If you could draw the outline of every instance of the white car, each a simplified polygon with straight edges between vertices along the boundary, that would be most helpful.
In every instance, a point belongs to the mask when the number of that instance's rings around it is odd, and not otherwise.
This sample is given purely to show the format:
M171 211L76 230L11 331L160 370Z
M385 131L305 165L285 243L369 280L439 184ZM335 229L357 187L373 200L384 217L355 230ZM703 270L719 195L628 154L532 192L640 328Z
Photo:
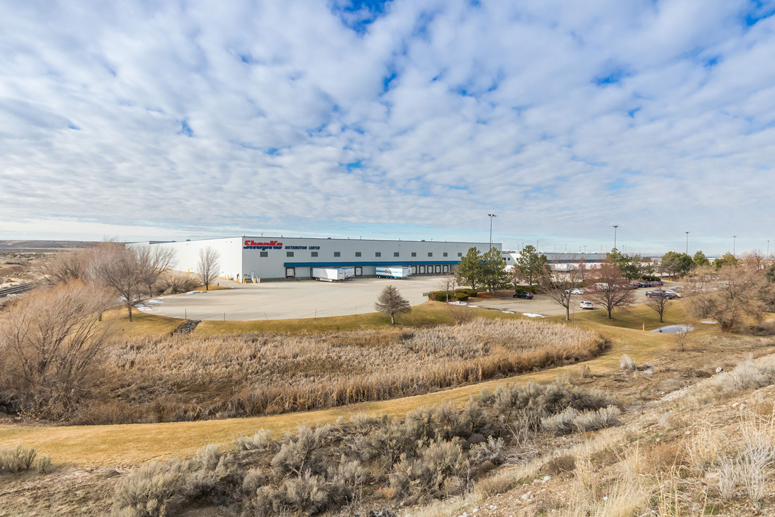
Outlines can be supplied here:
M580 308L583 309L594 309L593 304L591 301L581 301L580 304Z
M582 288L575 288L571 290L571 294L576 295L580 295L584 293L586 291Z
M676 297L680 298L682 297L681 293L675 290L672 289L670 290L665 291L666 294L673 295Z

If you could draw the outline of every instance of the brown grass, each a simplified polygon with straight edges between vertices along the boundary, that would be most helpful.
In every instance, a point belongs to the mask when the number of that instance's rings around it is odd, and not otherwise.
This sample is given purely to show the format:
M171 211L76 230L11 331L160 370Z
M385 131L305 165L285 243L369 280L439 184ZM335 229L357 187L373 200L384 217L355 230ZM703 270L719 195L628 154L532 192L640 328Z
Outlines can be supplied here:
M182 336L122 341L111 350L104 366L105 384L100 387L100 394L75 421L82 423L119 423L194 420L303 411L414 395L589 359L603 352L605 342L597 333L564 326L524 320L476 320L464 325L389 332L365 331L294 336L271 334L203 338Z

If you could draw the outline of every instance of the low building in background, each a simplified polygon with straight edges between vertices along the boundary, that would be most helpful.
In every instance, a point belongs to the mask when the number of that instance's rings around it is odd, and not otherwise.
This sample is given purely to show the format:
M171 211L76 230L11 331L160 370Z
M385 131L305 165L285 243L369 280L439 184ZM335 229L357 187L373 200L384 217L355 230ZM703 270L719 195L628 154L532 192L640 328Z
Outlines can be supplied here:
M314 278L313 268L351 268L355 277L376 276L378 267L408 267L413 275L433 275L450 274L472 246L485 251L489 243L464 242L384 240L315 238L299 238L241 236L237 237L181 241L155 241L131 244L135 246L145 245L170 247L176 253L176 270L196 272L200 251L210 247L218 251L221 277L242 282L247 281ZM500 250L502 245L494 242L492 246Z

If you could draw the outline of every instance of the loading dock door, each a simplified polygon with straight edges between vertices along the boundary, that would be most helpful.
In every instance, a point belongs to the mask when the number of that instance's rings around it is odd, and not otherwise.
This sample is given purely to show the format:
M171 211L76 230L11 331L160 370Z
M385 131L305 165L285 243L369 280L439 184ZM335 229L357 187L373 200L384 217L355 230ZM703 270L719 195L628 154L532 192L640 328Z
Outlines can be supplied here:
M426 267L424 265L420 265L419 268L419 274L425 274L426 270Z
M362 267L358 266L356 266L355 269L355 277L362 276Z
M440 274L441 272L441 265L436 265L435 268L435 272L436 274Z
M286 267L286 278L295 278L295 268L293 267Z
M443 273L448 273L449 271L449 269L448 265L444 265L443 268Z
M418 271L417 270L417 266L411 266L411 271L412 275L416 275Z

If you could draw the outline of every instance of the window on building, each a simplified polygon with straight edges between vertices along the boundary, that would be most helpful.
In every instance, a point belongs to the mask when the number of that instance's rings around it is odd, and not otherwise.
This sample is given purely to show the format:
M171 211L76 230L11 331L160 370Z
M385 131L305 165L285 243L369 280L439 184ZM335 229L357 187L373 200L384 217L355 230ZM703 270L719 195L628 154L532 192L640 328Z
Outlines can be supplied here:
M381 252L376 252L375 255L375 257L381 257Z
M286 254L287 257L294 257L294 252L290 251L287 251Z
M394 252L393 256L395 257L399 257L399 252Z
M411 255L411 257L416 257L417 255L417 253L416 252L412 252Z
M341 255L341 253L337 251L338 252L334 252L334 257L340 257Z
M462 257L462 252L458 252L457 256L460 257Z
M446 252L444 252L443 255L443 257L448 257L448 253Z
M311 251L311 256L314 257L318 257L318 253L317 251L313 251L312 253Z
M433 253L432 252L428 252L428 257L433 257Z
M360 252L355 252L355 257L361 257L362 255L362 253Z
M261 251L260 253L260 257L268 257L268 252L266 251Z

